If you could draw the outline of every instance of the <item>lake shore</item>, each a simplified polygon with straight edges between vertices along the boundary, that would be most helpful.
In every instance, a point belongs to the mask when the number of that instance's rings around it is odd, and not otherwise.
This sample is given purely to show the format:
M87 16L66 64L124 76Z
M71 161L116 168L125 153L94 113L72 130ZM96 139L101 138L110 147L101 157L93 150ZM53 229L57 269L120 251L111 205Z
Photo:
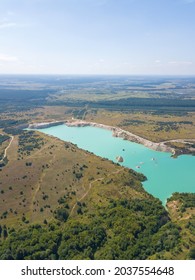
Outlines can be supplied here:
M39 123L29 124L28 128L31 129L37 129L46 128L59 125L64 124L70 127L80 127L89 126L101 128L109 130L113 131L112 132L112 136L122 138L122 139L141 144L148 148L153 149L151 150L166 152L172 153L173 156L175 154L175 150L173 148L169 147L164 143L163 142L159 143L156 143L139 136L127 131L117 127L106 125L98 123L80 120L76 120L72 120L60 121L56 121Z
M122 138L122 139L130 141L144 145L146 147L156 151L168 152L173 154L174 155L175 154L175 150L173 148L169 147L164 143L156 143L141 137L130 132L124 130L120 128L115 127L97 123L80 120L71 120L73 121L69 121L65 122L66 125L70 127L72 126L77 127L91 126L105 129L113 131L112 132L112 136Z
M66 123L63 121L51 121L53 122L48 122L36 123L30 124L28 125L28 129L37 129L48 128L54 126L60 125Z

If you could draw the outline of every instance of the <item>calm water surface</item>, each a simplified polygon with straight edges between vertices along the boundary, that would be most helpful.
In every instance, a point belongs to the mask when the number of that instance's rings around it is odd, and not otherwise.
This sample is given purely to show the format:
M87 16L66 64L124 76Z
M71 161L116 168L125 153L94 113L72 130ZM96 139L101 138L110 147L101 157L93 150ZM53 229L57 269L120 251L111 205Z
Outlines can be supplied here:
M112 132L105 129L93 127L67 127L65 124L38 130L42 132L57 137L62 140L71 142L78 145L78 147L89 151L99 156L107 158L116 162L116 157L120 155L123 157L124 161L121 165L131 168L146 175L148 179L147 181L143 183L145 189L150 193L161 200L165 204L167 198L170 197L173 192L195 192L195 156L183 155L176 159L172 158L170 153L153 151L140 144L127 141L120 138L112 137Z

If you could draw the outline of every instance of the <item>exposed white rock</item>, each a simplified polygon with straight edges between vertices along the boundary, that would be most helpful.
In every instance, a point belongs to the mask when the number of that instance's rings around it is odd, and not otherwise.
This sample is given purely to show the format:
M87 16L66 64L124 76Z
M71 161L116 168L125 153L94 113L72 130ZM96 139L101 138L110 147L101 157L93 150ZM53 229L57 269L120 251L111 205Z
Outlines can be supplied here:
M62 124L65 122L59 121L54 121L56 122L51 122L37 123L29 124L28 128L31 129L32 129L47 128L53 126Z
M167 146L166 144L162 142L160 143L156 143L143 138L132 133L119 128L102 124L95 123L93 122L89 122L81 120L77 120L73 121L67 121L66 124L68 126L81 126L79 127L86 126L92 126L107 129L113 131L113 134L111 134L115 137L119 137L124 139L130 141L142 144L147 147L153 150L159 151L168 152L174 153L174 149L171 149L173 148Z
M118 162L123 162L124 160L122 156L117 156L116 159Z

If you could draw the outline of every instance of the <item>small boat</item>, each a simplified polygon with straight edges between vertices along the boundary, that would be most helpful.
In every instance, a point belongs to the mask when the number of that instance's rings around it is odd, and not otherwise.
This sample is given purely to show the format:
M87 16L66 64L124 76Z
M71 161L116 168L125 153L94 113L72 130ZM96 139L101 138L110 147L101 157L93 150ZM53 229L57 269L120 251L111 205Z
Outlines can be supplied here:
M141 166L136 166L137 169L141 168L139 167Z

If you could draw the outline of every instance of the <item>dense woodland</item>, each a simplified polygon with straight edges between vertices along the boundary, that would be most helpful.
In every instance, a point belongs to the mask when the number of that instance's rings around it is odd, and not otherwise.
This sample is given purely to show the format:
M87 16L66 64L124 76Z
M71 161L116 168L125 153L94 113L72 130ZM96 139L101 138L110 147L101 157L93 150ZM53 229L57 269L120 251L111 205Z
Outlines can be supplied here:
M0 253L0 259L98 259L146 259L156 255L157 260L165 258L165 252L171 252L172 257L176 257L178 252L182 250L181 245L180 227L170 221L167 213L158 200L152 198L148 200L132 200L134 201L122 200L116 201L112 199L106 208L98 209L95 213L85 214L83 211L86 206L82 206L82 210L78 212L76 219L69 218L65 209L61 208L61 213L58 213L55 220L48 222L45 219L45 225L37 224L26 226L18 230L12 228L0 227L1 240Z

